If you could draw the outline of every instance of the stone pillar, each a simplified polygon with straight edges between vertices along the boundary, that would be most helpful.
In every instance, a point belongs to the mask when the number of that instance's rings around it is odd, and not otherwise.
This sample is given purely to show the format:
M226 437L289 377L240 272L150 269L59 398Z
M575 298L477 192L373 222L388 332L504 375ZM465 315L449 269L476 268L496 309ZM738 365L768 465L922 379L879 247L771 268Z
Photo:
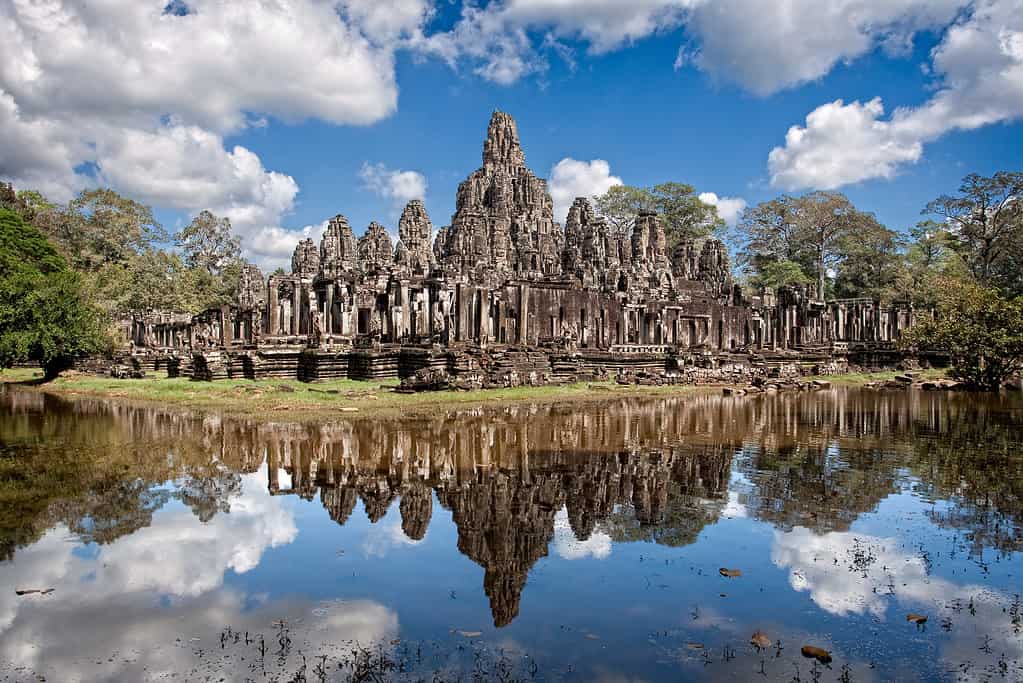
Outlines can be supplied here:
M490 293L486 288L479 289L478 307L476 313L478 318L476 332L479 343L485 345L489 340L489 332L490 307L489 303Z
M227 347L231 345L234 337L233 323L231 319L230 307L225 305L221 307L221 342L222 346Z
M277 336L279 329L279 313L278 290L277 283L271 280L268 290L268 309L269 327L267 331L267 336Z
M333 332L333 316L334 294L334 284L329 282L326 286L325 295L325 301L324 324L325 334L329 337Z
M300 334L301 326L301 311L303 295L303 286L297 282L293 290L292 313L292 334L296 336Z
M518 286L519 287L518 336L517 342L521 344L526 343L526 339L528 328L529 287L527 283L523 283Z
M399 282L398 303L401 308L399 329L396 334L396 340L411 335L411 312L412 300L410 296L410 287L407 281Z

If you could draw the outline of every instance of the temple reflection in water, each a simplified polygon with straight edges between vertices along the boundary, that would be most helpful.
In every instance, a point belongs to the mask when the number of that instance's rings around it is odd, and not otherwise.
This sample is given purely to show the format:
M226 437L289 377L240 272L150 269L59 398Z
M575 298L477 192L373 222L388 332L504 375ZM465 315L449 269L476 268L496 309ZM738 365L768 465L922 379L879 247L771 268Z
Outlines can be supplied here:
M706 395L643 401L632 399L574 408L515 406L497 410L462 410L441 416L390 422L361 420L309 425L197 416L85 401L69 403L39 394L13 393L4 398L3 436L7 449L35 447L18 436L61 431L63 415L75 414L73 433L64 436L95 455L93 478L76 491L41 492L44 504L3 532L6 555L60 520L87 542L107 543L148 525L152 516L172 495L156 483L178 480L173 494L203 522L230 511L240 474L257 472L265 461L269 493L320 501L333 521L344 526L361 502L370 523L381 521L397 500L402 533L415 542L425 537L438 508L449 512L457 530L458 550L481 567L496 627L513 622L532 567L549 552L559 512L564 509L575 540L583 543L598 531L617 542L644 541L673 546L689 545L726 510L731 473L742 475L737 502L752 515L784 531L801 526L818 534L847 530L858 517L898 490L907 470L920 479L920 486L955 503L931 514L939 525L968 530L975 553L991 547L1008 553L1021 547L1021 465L1013 455L1021 420L1004 402L946 395L836 391L830 393L749 399ZM966 457L947 445L949 433L959 442L983 442L987 447ZM52 468L55 464L30 461L27 467Z

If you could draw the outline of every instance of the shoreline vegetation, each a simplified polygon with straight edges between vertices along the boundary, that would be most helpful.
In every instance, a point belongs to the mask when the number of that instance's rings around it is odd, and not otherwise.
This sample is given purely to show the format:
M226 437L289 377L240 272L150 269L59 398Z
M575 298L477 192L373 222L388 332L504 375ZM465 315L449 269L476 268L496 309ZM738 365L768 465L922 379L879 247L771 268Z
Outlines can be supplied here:
M408 394L395 392L398 380L370 381L340 380L312 383L281 379L261 380L228 380L201 382L183 378L116 379L67 371L56 379L43 383L43 371L29 368L17 368L0 371L0 382L71 399L89 398L168 406L238 415L287 415L291 418L321 419L327 417L411 417L447 409L491 406L512 403L581 403L632 397L636 398L691 394L703 391L720 392L725 385L669 385L663 386L619 385L612 381L481 390L424 392ZM895 371L804 377L803 381L824 380L835 386L859 386L891 380L902 373ZM945 370L928 370L915 373L919 380L946 378Z

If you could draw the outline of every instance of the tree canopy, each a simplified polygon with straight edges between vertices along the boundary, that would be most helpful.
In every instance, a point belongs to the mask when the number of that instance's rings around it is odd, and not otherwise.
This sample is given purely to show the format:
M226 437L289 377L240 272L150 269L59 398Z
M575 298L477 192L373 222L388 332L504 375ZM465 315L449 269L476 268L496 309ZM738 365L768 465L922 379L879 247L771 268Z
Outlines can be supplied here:
M20 214L6 208L0 208L0 369L18 362L37 361L43 367L47 378L52 378L63 369L70 367L76 357L101 350L106 342L102 315L87 300L78 275L69 269L63 258L41 232L26 223Z
M987 288L973 282L947 278L942 282L934 316L928 316L913 327L903 341L904 347L925 346L949 352L953 376L976 388L991 390L1000 388L1005 381L1020 372L1023 361L1023 298L1010 299L993 288Z
M956 195L941 195L925 207L924 214L939 216L948 227L950 242L978 283L987 286L994 286L1015 294L1023 294L1023 172L999 172L988 178L974 173L965 177Z
M692 186L675 182L666 182L650 188L643 188L624 185L613 186L605 194L595 198L596 209L618 232L627 232L631 230L639 213L643 211L655 211L662 221L670 249L682 241L704 238L723 230L725 223L718 216L716 207L701 200Z

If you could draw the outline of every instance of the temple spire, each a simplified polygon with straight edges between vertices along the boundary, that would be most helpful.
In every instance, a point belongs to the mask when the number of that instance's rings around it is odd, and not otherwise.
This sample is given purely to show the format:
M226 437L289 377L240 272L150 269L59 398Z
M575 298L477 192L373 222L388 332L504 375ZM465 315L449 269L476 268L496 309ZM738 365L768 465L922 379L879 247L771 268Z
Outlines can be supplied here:
M501 168L505 169L523 167L525 163L525 157L519 141L516 123L513 117L506 113L496 110L492 115L489 126L487 138L484 144L483 157L484 168L488 169Z

